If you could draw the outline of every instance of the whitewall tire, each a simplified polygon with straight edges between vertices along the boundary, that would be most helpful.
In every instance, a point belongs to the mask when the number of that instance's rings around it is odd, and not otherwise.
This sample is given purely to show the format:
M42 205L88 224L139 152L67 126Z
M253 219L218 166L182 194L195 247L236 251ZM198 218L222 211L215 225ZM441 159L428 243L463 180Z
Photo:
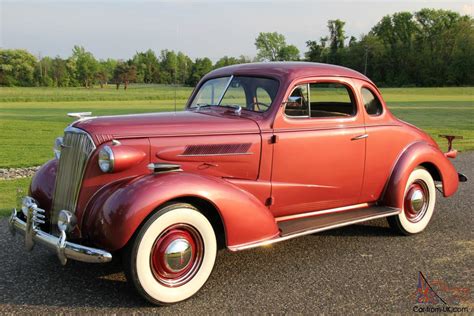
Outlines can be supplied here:
M433 179L430 174L426 169L419 167L413 171L410 175L405 188L403 206L402 212L398 215L387 218L391 227L402 234L409 235L420 233L425 229L430 221L434 211L436 199L436 189Z
M132 282L139 293L152 303L161 305L176 303L187 299L194 295L205 284L213 269L217 251L217 245L215 233L211 224L206 217L190 204L176 203L161 208L145 222L128 246L124 260L127 279Z

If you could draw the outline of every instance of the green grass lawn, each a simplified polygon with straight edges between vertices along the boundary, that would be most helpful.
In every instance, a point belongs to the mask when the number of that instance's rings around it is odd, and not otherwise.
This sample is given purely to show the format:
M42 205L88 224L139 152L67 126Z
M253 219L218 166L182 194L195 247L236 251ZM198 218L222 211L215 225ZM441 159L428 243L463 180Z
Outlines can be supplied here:
M65 115L69 112L92 111L94 115L104 115L170 111L174 109L174 96L177 95L177 108L181 110L192 91L189 87L174 87L159 85L132 85L127 91L117 90L112 86L103 89L67 88L0 88L0 168L11 167L22 167L40 165L53 157L52 146L55 138L63 134L63 129L73 120ZM442 148L446 148L446 141L438 138L437 134L451 134L464 136L463 140L455 141L455 148L462 150L474 150L474 88L464 87L462 88L390 88L382 89L382 94L390 109L396 116L425 130L438 141ZM0 209L11 208L14 204L14 192L16 186L25 187L28 180L16 180L0 181Z
M174 100L176 92L177 99L186 100L190 94L193 88L182 86L156 85L137 85L132 85L125 91L122 86L118 91L114 85L108 85L102 89L98 87L88 89L80 87L66 88L50 88L44 87L34 88L12 87L0 87L0 103L11 102L44 102L83 101L114 101L137 100Z
M169 111L174 109L174 87L158 85L145 86L135 85L126 90L115 90L113 86L104 89L66 88L0 88L0 129L2 136L0 140L0 168L9 167L22 167L40 165L52 157L52 145L55 138L63 134L63 129L73 120L65 115L69 112L90 111L95 115L103 115ZM398 117L423 129L429 133L445 148L445 141L437 137L438 134L448 134L463 135L465 139L455 142L456 148L463 150L474 150L474 88L392 88L382 89L382 94L392 112ZM177 108L182 109L192 89L188 87L176 87Z
M17 190L19 189L26 193L28 192L28 188L31 178L21 178L23 179L7 180L0 181L0 217L10 215L12 210L17 204Z

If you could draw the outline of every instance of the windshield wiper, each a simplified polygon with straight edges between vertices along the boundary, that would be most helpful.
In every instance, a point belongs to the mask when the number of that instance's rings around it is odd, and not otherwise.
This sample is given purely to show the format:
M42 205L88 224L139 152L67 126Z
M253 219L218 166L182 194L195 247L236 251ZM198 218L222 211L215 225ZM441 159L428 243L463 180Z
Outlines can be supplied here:
M214 104L200 103L198 105L197 103L195 107L196 111L198 111L202 108L216 106L218 106Z
M234 104L227 104L223 105L219 105L222 107L233 109L235 114L240 114L243 108L242 107L242 106Z
M242 109L249 110L245 108L242 108L242 106L235 104L218 104L220 105L214 104L203 103L199 103L195 105L196 112L200 112L198 111L203 108L214 107L219 107L226 108L234 110L235 115L236 114L240 114L242 110Z

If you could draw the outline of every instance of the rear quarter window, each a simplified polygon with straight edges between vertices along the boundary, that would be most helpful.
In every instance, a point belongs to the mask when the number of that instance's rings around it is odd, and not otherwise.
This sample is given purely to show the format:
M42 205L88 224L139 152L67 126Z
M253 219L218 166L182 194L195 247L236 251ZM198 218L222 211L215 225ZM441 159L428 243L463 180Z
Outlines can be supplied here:
M365 111L370 115L373 116L377 116L382 114L383 110L383 108L379 99L378 98L370 89L363 87L361 90L361 92L364 104Z

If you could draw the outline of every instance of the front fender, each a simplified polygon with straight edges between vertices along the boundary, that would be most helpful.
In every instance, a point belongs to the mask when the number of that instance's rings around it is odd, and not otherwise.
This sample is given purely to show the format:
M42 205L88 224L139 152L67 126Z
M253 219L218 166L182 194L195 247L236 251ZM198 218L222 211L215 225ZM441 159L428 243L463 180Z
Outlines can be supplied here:
M406 184L411 173L417 166L429 164L435 167L440 176L443 186L443 195L446 197L453 195L456 191L459 183L457 171L452 164L438 148L427 143L423 142L417 142L410 145L401 155L397 161L393 169L392 174L386 186L385 193L382 200L384 205L402 209Z
M89 206L82 227L83 236L88 236L94 244L110 251L114 251L124 247L134 233L144 220L158 207L168 201L185 197L197 197L208 201L216 207L223 222L226 235L227 246L234 246L271 238L279 233L278 229L273 216L265 206L251 194L222 179L208 176L182 172L173 172L162 174L152 174L113 184L98 193Z
M33 177L29 189L29 195L35 199L38 203L41 208L46 210L48 214L51 210L52 203L54 192L56 175L58 164L58 159L52 159L40 167Z

